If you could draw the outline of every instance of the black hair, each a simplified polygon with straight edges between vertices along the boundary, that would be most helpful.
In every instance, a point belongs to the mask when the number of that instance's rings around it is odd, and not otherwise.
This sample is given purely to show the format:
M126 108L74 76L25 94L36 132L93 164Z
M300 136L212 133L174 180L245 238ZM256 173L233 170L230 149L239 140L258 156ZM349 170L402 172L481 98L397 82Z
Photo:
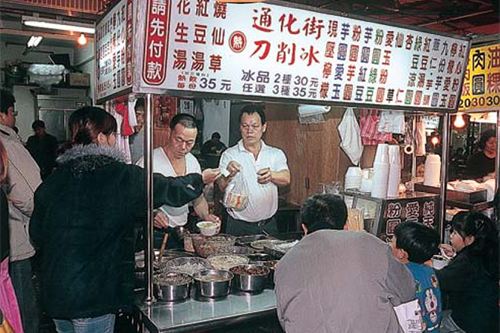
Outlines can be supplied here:
M32 124L32 129L35 130L39 128L45 128L45 123L41 120L35 120Z
M193 128L197 129L196 120L192 115L184 113L179 113L174 116L171 120L170 124L170 128L173 130L177 124L180 124L186 128Z
M221 137L220 133L216 132L214 132L211 137L213 139L221 139Z
M496 137L496 132L494 129L491 129L484 131L481 135L480 139L478 143L478 147L483 150L485 149L486 143L490 138L495 137Z
M87 106L79 109L72 113L69 119L69 124L72 134L72 143L86 145L96 142L98 134L102 133L107 136L117 132L117 124L115 118L103 109L96 107L91 107Z
M138 97L135 103L134 109L137 110L139 108L145 108L145 101L143 97L140 97L139 99Z
M262 125L266 124L266 118L263 106L262 105L252 104L247 104L241 109L239 117L239 122L241 125L241 121L243 114L252 114L256 113L260 116L261 122Z
M2 113L7 114L10 107L14 107L14 105L16 101L12 93L6 90L2 89L0 91L0 113Z
M301 216L302 222L307 228L309 233L319 230L326 229L343 230L347 220L347 208L342 198L332 194L317 194L307 199L301 208Z
M484 264L487 274L491 276L495 279L499 279L499 246L498 231L494 222L483 214L476 212L459 212L453 217L452 222L453 230L459 234L464 239L468 236L474 236L474 242L465 248L468 248L471 255L481 258Z
M426 262L439 252L440 237L437 231L420 223L414 222L404 222L396 227L395 231L396 243L396 247L407 252L409 261L421 264Z

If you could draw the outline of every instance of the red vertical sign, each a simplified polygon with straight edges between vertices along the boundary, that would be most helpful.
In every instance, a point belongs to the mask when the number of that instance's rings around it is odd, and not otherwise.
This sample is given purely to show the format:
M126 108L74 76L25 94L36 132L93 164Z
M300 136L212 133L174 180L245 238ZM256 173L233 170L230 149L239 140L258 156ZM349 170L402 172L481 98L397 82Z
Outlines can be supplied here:
M166 58L168 47L168 39L170 11L171 1L163 0L148 0L147 9L146 21L143 68L143 78L146 83L154 86L161 85L166 78Z
M133 41L134 29L133 25L134 19L134 0L128 0L127 2L126 15L127 19L126 26L126 82L127 85L131 85L133 76L132 74L133 50Z

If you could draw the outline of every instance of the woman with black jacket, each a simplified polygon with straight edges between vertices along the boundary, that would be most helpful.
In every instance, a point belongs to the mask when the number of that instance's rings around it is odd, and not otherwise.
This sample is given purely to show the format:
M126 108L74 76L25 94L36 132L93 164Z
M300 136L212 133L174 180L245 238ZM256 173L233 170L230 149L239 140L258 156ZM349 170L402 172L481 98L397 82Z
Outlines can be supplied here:
M48 316L54 319L58 332L75 332L83 328L91 332L113 332L115 313L129 309L133 305L134 267L133 236L137 221L145 221L145 193L144 170L138 166L126 164L119 150L114 148L117 125L115 119L102 108L86 107L73 112L69 121L74 147L58 159L59 167L35 192L35 207L30 226L30 232L34 244L40 253L40 271L42 304ZM176 178L169 178L154 174L154 207L163 205L181 206L202 195L203 182L213 182L218 175L210 171L204 175L192 174Z
M443 297L449 297L449 308L451 308L451 318L445 315L443 322L444 328L440 332L495 333L499 333L499 253L498 232L494 223L487 217L479 213L460 212L453 217L452 221L453 231L451 235L451 243L456 255L448 265L440 270L436 271ZM446 248L447 254L454 254L449 252L450 248Z

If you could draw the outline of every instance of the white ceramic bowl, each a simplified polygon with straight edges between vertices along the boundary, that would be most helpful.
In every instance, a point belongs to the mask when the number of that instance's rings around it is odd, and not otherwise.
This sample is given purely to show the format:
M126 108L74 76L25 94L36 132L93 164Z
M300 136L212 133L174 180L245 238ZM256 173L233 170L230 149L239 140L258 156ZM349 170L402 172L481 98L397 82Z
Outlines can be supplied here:
M217 223L209 221L201 221L196 224L198 228L199 228L202 235L207 236L212 236L216 234L217 234L218 229L219 225Z

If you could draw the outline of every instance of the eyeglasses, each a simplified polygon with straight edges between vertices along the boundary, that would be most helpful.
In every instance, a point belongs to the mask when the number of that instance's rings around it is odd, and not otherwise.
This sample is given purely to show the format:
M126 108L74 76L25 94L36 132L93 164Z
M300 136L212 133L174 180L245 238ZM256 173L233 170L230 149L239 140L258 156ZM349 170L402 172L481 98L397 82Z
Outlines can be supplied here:
M178 137L176 138L175 139L176 143L180 145L184 145L184 143L187 147L191 147L194 146L195 142L196 141L188 140L187 141L182 139Z
M12 112L13 116L18 116L18 111L14 111Z
M254 124L250 126L245 124L246 125L241 125L242 130L248 132L251 128L253 131L257 131L261 126L261 125Z

